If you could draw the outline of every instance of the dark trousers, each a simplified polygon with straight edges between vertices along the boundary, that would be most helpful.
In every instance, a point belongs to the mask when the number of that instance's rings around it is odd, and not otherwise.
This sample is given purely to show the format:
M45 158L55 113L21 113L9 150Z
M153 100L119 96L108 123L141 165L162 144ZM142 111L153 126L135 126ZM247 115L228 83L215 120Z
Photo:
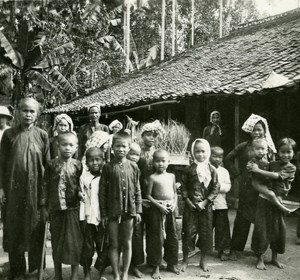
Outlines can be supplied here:
M237 214L235 219L234 224L233 232L231 242L231 250L239 251L243 251L245 247L249 233L250 229L251 223L250 221L246 219L240 211L237 211Z
M89 271L91 267L95 250L97 254L97 259L95 263L95 268L101 272L108 266L110 265L109 255L109 251L108 236L106 231L100 223L98 226L84 222L81 222L81 227L83 231L83 235L84 237L80 263L83 267L85 273Z
M228 211L227 209L224 209L220 210L214 210L213 213L213 226L215 229L215 249L218 251L223 251L229 249L230 249L230 226L228 216Z
M168 265L177 265L178 261L178 239L176 223L176 218L175 211L167 214L162 214L160 210L157 207L153 206L150 209L149 218L149 226L147 230L148 239L147 250L147 263L150 265L157 266L161 265L163 257ZM164 257L163 254L163 247L164 249Z
M13 252L9 252L9 261L11 276L14 277L20 276L25 274L26 272L26 266L25 253L23 252L11 251Z

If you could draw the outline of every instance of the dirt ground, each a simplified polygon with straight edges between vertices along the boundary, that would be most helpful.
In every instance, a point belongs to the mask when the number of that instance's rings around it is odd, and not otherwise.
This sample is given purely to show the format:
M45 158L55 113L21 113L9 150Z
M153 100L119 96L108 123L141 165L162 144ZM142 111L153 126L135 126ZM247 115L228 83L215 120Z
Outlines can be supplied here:
M205 273L198 267L199 259L199 254L197 254L190 259L190 265L185 273L178 275L173 274L166 271L162 267L162 279L200 279L198 278L213 280L221 279L226 280L256 280L260 279L267 280L279 280L300 279L300 245L295 245L296 231L298 217L292 216L287 218L287 240L286 253L279 256L279 260L286 265L284 269L279 269L268 264L267 265L267 271L260 271L255 268L255 258L250 249L250 237L248 240L245 252L240 255L238 261L235 262L231 261L222 262L217 259L216 253L209 257L208 262L210 271ZM44 279L49 280L53 279L54 272L51 254L50 242L48 242L47 255L46 257L47 267L44 273ZM8 260L7 254L0 250L0 279L6 279L5 272L1 271L6 269L5 264ZM146 266L142 266L141 269L144 274L143 279L147 280L151 279L150 273L151 269ZM70 275L70 267L64 267L63 270L64 279L69 279ZM232 228L235 215L235 210L230 210L229 216ZM108 268L105 272L105 276L108 280L112 280L111 268ZM93 267L92 274L92 279L94 280L99 279L99 275ZM26 275L26 279L30 280L37 279L37 274ZM266 255L266 261L270 260L271 254L269 249ZM80 267L80 272L79 279L84 279L82 270ZM130 279L138 279L131 275ZM2 232L0 238L2 244ZM180 250L180 257L182 255Z

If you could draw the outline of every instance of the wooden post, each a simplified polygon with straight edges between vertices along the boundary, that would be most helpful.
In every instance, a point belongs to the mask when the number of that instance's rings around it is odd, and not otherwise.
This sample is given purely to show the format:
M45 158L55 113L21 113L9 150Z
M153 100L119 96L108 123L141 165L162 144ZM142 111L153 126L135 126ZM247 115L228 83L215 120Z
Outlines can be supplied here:
M192 0L191 15L191 46L194 46L194 33L195 25L194 27L195 15L195 9L194 0Z
M219 38L222 38L223 31L222 33L223 27L223 0L219 0Z
M165 40L165 14L166 4L166 0L162 0L162 16L161 33L161 61L165 60L164 59Z
M127 16L126 5L124 9L123 20L123 39L124 37L123 42L123 47L125 55L126 58L126 35L127 29L126 25L127 21Z
M235 106L234 110L235 114L234 123L234 142L236 147L238 145L240 141L239 136L240 123L239 120L240 114L240 110L239 97L237 96L235 96ZM234 187L233 194L235 199L234 202L234 208L236 208L238 207L239 187L239 183L238 179L234 179ZM235 167L238 171L238 161L239 160L235 159Z
M129 1L126 1L126 12L127 16L126 21L126 55L126 73L129 73L130 61L130 27L130 5Z
M176 10L176 0L172 0L172 57L175 56L175 44L176 30L175 26Z

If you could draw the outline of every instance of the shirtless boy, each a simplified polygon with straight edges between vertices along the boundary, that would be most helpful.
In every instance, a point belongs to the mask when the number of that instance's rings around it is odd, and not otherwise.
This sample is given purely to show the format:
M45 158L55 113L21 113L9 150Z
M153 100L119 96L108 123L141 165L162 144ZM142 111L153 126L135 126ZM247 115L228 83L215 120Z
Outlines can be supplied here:
M169 161L169 155L167 151L163 150L156 150L153 156L153 165L155 173L150 176L147 188L146 197L151 201L151 211L149 211L149 222L151 225L148 230L149 235L147 235L148 239L147 254L147 263L154 267L152 274L152 279L160 279L161 277L159 268L162 262L162 257L167 263L167 270L179 274L179 269L177 268L178 258L178 239L176 227L176 218L174 210L175 210L177 203L177 196L175 182L175 177L173 174L166 172ZM163 246L164 248L164 257L163 254Z

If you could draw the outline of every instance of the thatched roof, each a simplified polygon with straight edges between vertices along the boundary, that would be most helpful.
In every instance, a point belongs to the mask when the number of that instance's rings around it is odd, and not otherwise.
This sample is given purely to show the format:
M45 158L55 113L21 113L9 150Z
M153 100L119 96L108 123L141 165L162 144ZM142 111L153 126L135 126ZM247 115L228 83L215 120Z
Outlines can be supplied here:
M208 94L221 94L225 95L235 94L239 95L246 94L260 93L264 91L263 85L272 71L289 79L289 82L280 88L290 86L300 82L300 8L290 13L258 23L241 28L224 38L208 44L196 47L181 54L169 61L164 62L139 72L131 74L123 78L121 82L103 90L96 90L88 96L82 97L69 103L47 110L46 113L72 112L78 111L92 103L99 102L107 112L117 108L124 108L167 100L180 100L186 97Z

